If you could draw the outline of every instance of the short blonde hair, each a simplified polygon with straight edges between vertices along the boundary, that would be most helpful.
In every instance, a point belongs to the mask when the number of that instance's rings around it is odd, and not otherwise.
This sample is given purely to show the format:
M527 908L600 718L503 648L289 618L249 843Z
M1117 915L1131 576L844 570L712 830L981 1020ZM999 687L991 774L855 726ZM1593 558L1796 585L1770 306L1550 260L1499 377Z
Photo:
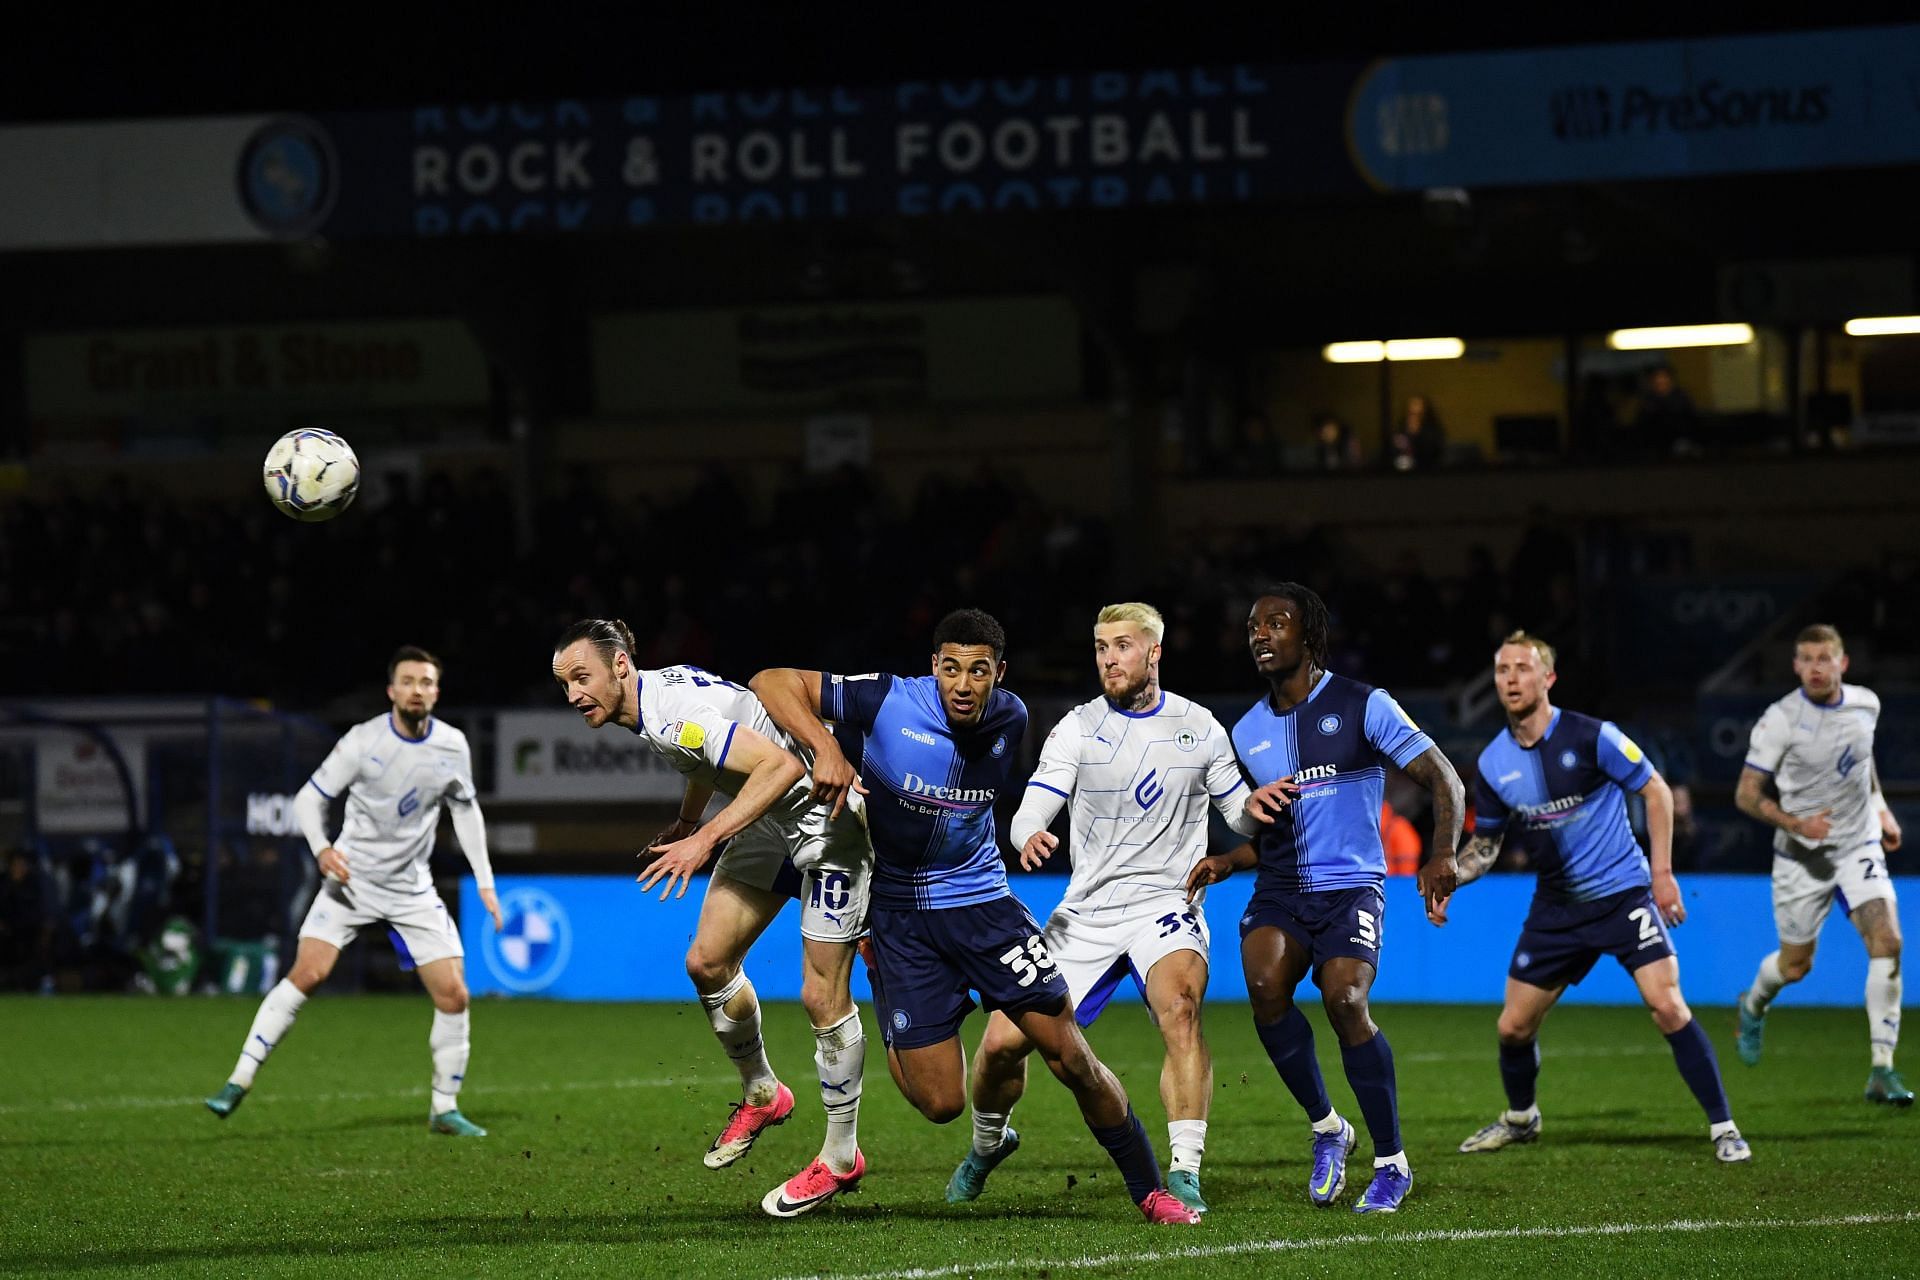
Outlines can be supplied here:
M1796 647L1801 644L1833 644L1836 653L1845 654L1845 648L1841 635L1835 627L1827 624L1812 624L1801 630L1796 637Z
M1138 602L1125 602L1105 606L1096 617L1095 625L1126 622L1135 624L1150 636L1155 644L1161 643L1164 635L1164 621L1160 612L1150 604Z
M1507 635L1502 642L1502 647L1509 645L1522 645L1532 648L1539 657L1548 671L1555 671L1557 654L1554 646L1524 630L1515 630Z

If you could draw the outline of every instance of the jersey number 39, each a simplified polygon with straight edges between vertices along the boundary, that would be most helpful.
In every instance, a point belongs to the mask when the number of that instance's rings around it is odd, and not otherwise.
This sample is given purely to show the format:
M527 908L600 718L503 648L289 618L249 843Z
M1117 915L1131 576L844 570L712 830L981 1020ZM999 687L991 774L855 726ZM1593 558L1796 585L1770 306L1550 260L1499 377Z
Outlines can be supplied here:
M1056 968L1056 963L1049 953L1042 938L1036 935L1029 938L1024 945L1016 945L999 957L1000 962L1007 965L1015 974L1021 987L1030 986L1039 975L1041 969Z

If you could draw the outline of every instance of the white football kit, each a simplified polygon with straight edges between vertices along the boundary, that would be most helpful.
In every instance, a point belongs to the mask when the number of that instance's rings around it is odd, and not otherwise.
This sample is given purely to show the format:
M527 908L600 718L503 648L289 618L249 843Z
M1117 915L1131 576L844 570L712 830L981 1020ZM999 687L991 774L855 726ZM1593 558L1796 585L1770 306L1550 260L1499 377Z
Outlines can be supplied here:
M1206 957L1210 938L1200 899L1187 903L1185 885L1193 866L1208 853L1208 805L1235 821L1245 802L1245 784L1226 732L1208 710L1176 694L1165 693L1153 711L1128 713L1102 696L1074 708L1051 730L1012 827L1011 839L1020 849L1070 802L1072 874L1066 896L1045 925L1045 943L1067 981L1081 1025L1091 1023L1129 973L1143 992L1152 965L1176 950L1192 950Z
M1843 683L1837 703L1817 704L1798 689L1770 706L1753 728L1745 766L1770 774L1779 792L1781 809L1798 818L1830 810L1831 834L1818 845L1809 844L1780 829L1775 831L1772 888L1777 927L1782 942L1801 944L1816 940L1838 891L1848 913L1868 901L1896 898L1880 842L1881 830L1873 796L1873 744L1881 702L1870 689Z
M724 768L736 729L744 725L798 756L810 770L763 815L727 842L713 873L764 891L783 891L782 874L788 859L799 874L803 937L819 941L850 942L866 931L873 853L865 824L863 799L851 792L838 819L829 819L829 807L812 803L811 755L775 724L751 690L698 668L685 665L639 671L639 724L633 732L679 772L730 797L737 794L747 775Z
M443 803L451 805L460 842L482 889L492 885L467 740L458 728L430 717L420 738L403 737L390 712L356 725L343 736L310 779L295 807L315 856L331 842L348 860L348 882L325 881L298 933L344 948L366 927L384 922L395 928L417 966L464 955L457 928L433 885L428 865ZM345 798L345 819L337 839L326 839L324 806L311 793L330 801Z

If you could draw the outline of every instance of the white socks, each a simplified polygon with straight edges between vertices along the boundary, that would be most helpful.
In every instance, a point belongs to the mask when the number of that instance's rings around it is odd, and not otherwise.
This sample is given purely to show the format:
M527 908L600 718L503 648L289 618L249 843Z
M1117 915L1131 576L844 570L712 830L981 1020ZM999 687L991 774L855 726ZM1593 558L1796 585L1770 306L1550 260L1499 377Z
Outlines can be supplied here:
M857 1155L857 1125L865 1058L864 1032L857 1009L828 1028L814 1028L816 1039L815 1059L827 1121L827 1133L820 1157L838 1174L851 1172Z
M1744 998L1749 1013L1758 1016L1764 1015L1777 994L1787 983L1779 968L1779 954L1777 950L1770 953L1761 961L1753 983Z
M468 1012L448 1013L436 1009L429 1041L433 1065L431 1114L436 1116L457 1109L457 1095L463 1081L470 1054L470 1016Z
M1866 1006L1870 1024L1871 1066L1878 1068L1892 1068L1898 1039L1901 1015L1902 985L1898 957L1870 957L1865 988Z
M1311 1128L1315 1133L1328 1134L1340 1132L1344 1123L1337 1110L1330 1110L1327 1116L1320 1120L1311 1124Z
M724 1050L740 1072L744 1101L750 1105L767 1105L775 1096L779 1084L766 1057L761 1031L760 1010L750 982L743 969L719 990L699 997L711 1025ZM725 1007L743 992L751 1004L751 1012L737 1020L726 1013Z
M1378 1169L1389 1166L1394 1166L1404 1175L1411 1177L1410 1163L1403 1150L1386 1157L1376 1157L1373 1162L1374 1169Z
M976 1154L987 1155L996 1151L1005 1140L1009 1119L1009 1113L984 1113L975 1109L972 1114L973 1128L973 1150Z
M283 979L274 986L264 999L257 1012L239 1059L229 1081L243 1088L251 1088L258 1068L288 1031L307 996L289 981Z
M1208 1124L1203 1120L1171 1120L1168 1125L1171 1169L1183 1170L1198 1174L1201 1167Z
M1540 1115L1537 1104L1522 1111L1516 1111L1510 1108L1503 1111L1502 1118L1507 1124L1518 1126L1524 1126L1532 1123Z

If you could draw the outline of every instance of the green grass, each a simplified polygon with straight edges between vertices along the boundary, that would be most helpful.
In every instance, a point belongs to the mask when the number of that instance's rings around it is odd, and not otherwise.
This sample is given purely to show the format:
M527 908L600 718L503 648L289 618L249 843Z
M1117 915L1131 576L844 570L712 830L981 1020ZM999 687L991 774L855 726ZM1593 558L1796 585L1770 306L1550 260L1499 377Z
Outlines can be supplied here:
M1665 1046L1640 1010L1565 1008L1550 1018L1544 1042L1542 1143L1490 1156L1457 1156L1452 1148L1501 1106L1490 1008L1393 1007L1376 1011L1397 1049L1404 1130L1417 1185L1401 1214L1368 1218L1308 1204L1306 1127L1260 1051L1244 1005L1208 1010L1218 1080L1203 1183L1213 1211L1200 1229L1146 1228L1063 1091L1038 1068L1015 1120L1026 1142L974 1206L946 1206L943 1184L969 1139L965 1122L936 1129L905 1106L876 1052L869 1056L862 1139L871 1170L860 1193L805 1219L779 1223L759 1213L758 1197L814 1155L822 1131L805 1018L794 1006L768 1009L769 1048L801 1105L738 1166L713 1173L699 1159L738 1088L696 1009L675 1005L585 1006L521 1002L478 1005L465 1112L493 1131L481 1142L434 1138L425 1131L428 1006L423 998L323 997L310 1003L243 1108L223 1124L198 1103L224 1080L253 1013L252 999L0 999L0 1273L254 1275L580 1275L752 1277L948 1268L986 1276L1211 1275L1774 1276L1920 1274L1919 1117L1862 1103L1866 1034L1860 1011L1781 1008L1771 1022L1766 1064L1750 1071L1733 1058L1728 1010L1705 1010L1754 1159L1749 1167L1720 1167ZM1094 1046L1123 1077L1164 1159L1158 1040L1138 1006L1119 1005L1093 1029ZM1335 1105L1354 1115L1331 1037L1313 1013Z

